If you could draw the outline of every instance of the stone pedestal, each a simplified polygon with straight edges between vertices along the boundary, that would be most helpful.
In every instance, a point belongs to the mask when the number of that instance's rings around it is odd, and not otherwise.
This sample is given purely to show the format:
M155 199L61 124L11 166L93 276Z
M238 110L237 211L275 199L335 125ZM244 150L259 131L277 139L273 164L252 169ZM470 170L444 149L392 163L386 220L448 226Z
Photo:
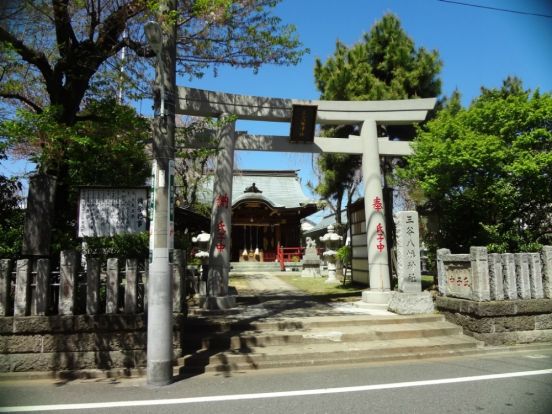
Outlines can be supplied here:
M303 267L301 275L303 277L320 277L320 258L318 255L316 247L316 243L308 237L307 240L307 245L303 259Z
M369 289L362 291L362 301L367 303L380 304L389 304L391 297L394 292L390 291L383 291L374 289L374 290Z
M228 296L206 296L200 297L199 303L201 308L209 310L226 310L234 308L236 305L236 296L226 295Z
M418 292L414 293L398 292L393 292L388 306L388 310L395 313L403 315L420 314L430 313L434 312L434 305L432 295L428 292Z

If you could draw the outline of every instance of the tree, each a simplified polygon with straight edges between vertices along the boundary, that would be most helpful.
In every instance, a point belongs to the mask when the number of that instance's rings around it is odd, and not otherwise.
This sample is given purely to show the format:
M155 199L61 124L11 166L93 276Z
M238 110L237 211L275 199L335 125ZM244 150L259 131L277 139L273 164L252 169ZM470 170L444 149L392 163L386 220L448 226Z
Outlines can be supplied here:
M102 98L120 88L130 92L141 93L150 88L144 75L148 62L146 58L153 58L154 54L144 41L143 24L157 15L160 8L159 1L143 0L13 0L2 3L0 10L0 96L3 104L19 108L23 107L35 114L44 115L50 125L45 132L57 135L46 140L58 142L57 148L68 148L70 137L63 131L92 118L82 111L88 100ZM177 12L161 16L165 23L175 23L178 28L178 62L179 74L191 77L200 76L208 66L227 65L257 69L262 63L295 64L305 51L296 37L292 26L282 25L281 20L270 13L279 0L181 0ZM69 151L64 152L50 164L39 166L41 170L58 176L57 211L66 211L71 208L63 195L69 188L71 177ZM127 52L124 62L119 59L119 53L125 47Z
M149 123L145 118L138 116L133 108L117 104L113 97L99 101L90 100L81 113L83 120L70 127L57 122L58 107L47 107L39 114L22 109L13 120L7 120L0 124L0 137L9 137L12 151L35 162L41 171L57 170L59 162L65 162L67 171L68 185L62 195L69 208L57 211L55 215L55 241L59 248L69 246L76 233L75 229L78 197L78 186L96 185L105 186L142 186L151 172L146 152L146 146L149 140Z
M441 83L438 77L441 67L441 62L436 51L429 52L423 48L416 48L413 42L403 30L397 17L392 14L387 14L374 25L369 33L365 34L362 41L349 48L337 40L335 54L323 63L317 59L314 73L317 87L321 93L321 99L330 100L378 100L434 97L440 93ZM360 168L360 157L355 155L335 154L324 154L318 158L318 167L321 173L321 179L316 191L324 198L335 203L333 208L336 213L336 220L340 219L341 203L345 194L349 193L348 202L358 182L356 170ZM338 128L327 129L323 132L326 136L345 137L352 133L358 133L358 126L347 126ZM404 127L388 126L386 133L391 137L409 138L413 136L413 129Z
M0 258L15 256L19 252L21 244L21 237L23 221L23 212L21 206L21 185L16 178L9 178L0 174ZM6 159L5 151L6 143L0 139L0 160Z
M465 109L460 106L457 92L448 102L443 110L420 131L414 143L414 154L399 174L418 195L419 210L430 217L428 240L433 248L442 247L465 252L473 245L488 245L492 251L514 251L535 249L535 243L552 243L552 195L550 184L552 177L552 94L525 90L518 78L507 78L500 89L482 89L481 94Z

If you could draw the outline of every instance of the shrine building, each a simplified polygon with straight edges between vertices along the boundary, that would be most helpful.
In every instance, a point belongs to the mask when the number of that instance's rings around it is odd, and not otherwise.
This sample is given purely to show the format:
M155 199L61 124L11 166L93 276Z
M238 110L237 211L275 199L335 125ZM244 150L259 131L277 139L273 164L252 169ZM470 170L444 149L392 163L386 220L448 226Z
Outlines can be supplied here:
M301 243L301 220L317 211L316 202L308 198L302 190L297 171L293 170L235 170L233 174L232 195L231 199L232 219L230 257L231 262L245 261L270 262L276 261L277 247L299 247ZM202 197L204 201L210 203L212 199L213 177L211 176L207 182ZM228 199L220 199L219 203L227 203Z

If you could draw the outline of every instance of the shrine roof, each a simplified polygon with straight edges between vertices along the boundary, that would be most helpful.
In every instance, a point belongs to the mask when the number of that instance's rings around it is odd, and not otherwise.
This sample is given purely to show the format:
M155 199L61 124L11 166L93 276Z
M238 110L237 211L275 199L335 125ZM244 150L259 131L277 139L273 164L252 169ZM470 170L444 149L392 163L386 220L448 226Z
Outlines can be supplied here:
M285 208L292 209L315 204L315 202L307 197L302 190L297 171L293 170L235 170L233 178L232 205L235 205L240 202L246 200L261 200L266 202L275 208ZM211 176L205 186L210 190L203 193L203 202L210 203L212 198L213 176ZM256 190L262 192L244 192L255 183Z

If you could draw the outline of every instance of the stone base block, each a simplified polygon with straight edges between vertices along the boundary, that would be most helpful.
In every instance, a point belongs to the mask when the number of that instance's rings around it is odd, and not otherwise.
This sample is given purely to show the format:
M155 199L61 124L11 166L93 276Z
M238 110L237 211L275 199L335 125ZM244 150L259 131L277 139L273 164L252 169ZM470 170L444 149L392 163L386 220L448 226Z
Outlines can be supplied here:
M406 315L431 313L435 311L433 300L431 294L428 292L409 293L405 292L393 292L389 303L388 310L397 314Z
M370 289L362 291L362 301L367 303L384 304L388 304L391 298L391 295L395 292L389 291L385 291L371 290Z
M303 271L302 269L301 277L310 278L316 277L320 277L320 266L310 267L304 266Z
M205 309L210 310L228 310L234 308L236 305L236 297L229 295L227 296L208 296L200 297L200 306Z

